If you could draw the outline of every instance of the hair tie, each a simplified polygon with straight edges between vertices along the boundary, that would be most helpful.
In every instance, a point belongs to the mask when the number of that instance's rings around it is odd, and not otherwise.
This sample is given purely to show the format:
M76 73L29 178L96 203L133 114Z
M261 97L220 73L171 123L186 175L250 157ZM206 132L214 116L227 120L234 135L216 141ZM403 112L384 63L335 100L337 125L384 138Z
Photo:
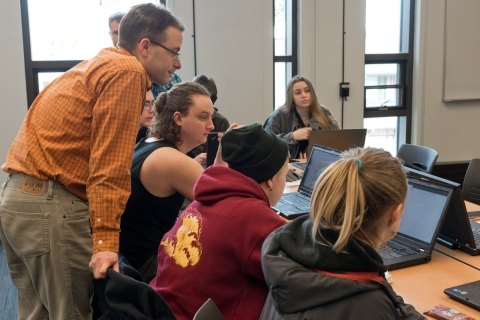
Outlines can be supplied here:
M353 159L356 160L358 164L358 170L360 171L362 169L363 165L360 159L356 158Z

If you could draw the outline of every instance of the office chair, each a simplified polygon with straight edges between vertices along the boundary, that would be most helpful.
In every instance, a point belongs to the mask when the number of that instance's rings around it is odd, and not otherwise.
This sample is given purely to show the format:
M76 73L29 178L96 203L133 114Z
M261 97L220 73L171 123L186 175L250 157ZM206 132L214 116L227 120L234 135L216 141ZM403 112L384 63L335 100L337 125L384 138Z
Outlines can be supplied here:
M193 320L224 320L224 318L220 311L214 302L210 297L199 309L194 316Z
M438 153L434 150L430 148L422 146L409 144L402 144L397 152L397 156L405 162L405 166L429 173L432 173L436 160L438 157Z
M474 203L480 205L480 159L478 158L471 159L471 160L467 169L463 184L462 189L464 200L466 200Z

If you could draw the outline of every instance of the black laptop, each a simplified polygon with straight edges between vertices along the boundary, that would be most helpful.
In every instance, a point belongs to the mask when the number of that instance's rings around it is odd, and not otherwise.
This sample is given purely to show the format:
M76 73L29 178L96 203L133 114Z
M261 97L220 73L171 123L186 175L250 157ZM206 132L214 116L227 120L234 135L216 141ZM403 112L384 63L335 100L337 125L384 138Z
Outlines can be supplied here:
M469 219L469 214L467 212L460 184L426 173L408 168L407 171L407 175L412 175L449 186L453 188L452 198L443 224L440 230L438 237L437 242L451 249L459 249L470 255L480 255L480 224Z
M276 205L271 207L276 211L288 219L292 219L304 214L308 214L310 210L310 200L313 189L316 182L321 173L332 163L340 159L340 153L339 151L315 145L313 147L311 155L308 160L306 168L297 192L285 193Z
M475 309L480 310L480 280L460 285L445 289L444 293L451 298L471 307Z
M383 244L379 249L379 253L382 257L385 264L389 270L393 270L429 262L439 232L448 208L454 188L433 182L427 181L417 177L407 176L409 190L403 215L398 232L393 239Z
M445 221L440 231L438 238L438 242L450 248L455 249L457 248L465 252L470 255L480 255L480 224L470 220L466 208L461 189L459 184L454 191L452 202L446 216Z

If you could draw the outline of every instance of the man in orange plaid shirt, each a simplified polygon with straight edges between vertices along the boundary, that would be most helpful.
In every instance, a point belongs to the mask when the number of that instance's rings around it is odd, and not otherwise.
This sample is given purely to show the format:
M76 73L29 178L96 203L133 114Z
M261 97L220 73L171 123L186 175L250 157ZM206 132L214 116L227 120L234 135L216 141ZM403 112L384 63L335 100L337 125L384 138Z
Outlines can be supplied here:
M19 292L19 319L91 319L92 315L90 304L93 293L93 278L104 278L108 267L118 271L118 258L120 218L130 193L130 169L139 119L145 100L145 93L155 83L167 84L175 70L180 69L179 52L182 45L184 26L166 7L144 4L132 7L120 24L118 48L103 49L94 57L79 64L54 81L41 92L31 106L17 136L12 145L2 169L10 174L0 191L0 239L4 246L12 280Z

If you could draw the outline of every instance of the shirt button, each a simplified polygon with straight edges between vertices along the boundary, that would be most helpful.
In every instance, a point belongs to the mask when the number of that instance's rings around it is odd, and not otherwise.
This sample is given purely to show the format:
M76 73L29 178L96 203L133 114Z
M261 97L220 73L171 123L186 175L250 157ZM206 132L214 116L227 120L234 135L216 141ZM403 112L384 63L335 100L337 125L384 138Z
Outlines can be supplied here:
M103 242L104 241L100 240L99 239L98 244L102 245L100 244L103 244Z
M98 220L97 218L97 222L101 222L101 221L100 217Z

